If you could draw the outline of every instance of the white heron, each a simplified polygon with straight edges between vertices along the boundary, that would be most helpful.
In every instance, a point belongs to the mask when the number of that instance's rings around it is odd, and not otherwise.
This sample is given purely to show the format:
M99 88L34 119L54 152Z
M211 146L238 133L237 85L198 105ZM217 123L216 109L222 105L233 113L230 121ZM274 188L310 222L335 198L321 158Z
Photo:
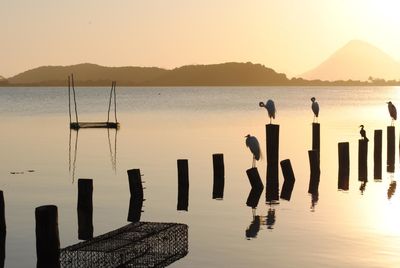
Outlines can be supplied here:
M392 119L391 123L392 127L394 124L394 120L397 120L397 112L396 108L392 103L390 100L388 103L387 101L389 113Z
M253 155L253 157L252 168L256 167L256 160L258 161L261 157L261 151L259 143L256 137L249 134L245 136L246 140L246 145L250 150Z
M314 114L314 117L313 122L318 122L319 109L319 105L318 102L317 102L315 97L312 97L311 99L312 103L311 107Z
M262 102L259 103L259 106L267 109L268 115L270 119L270 123L271 125L272 119L275 119L276 110L275 105L273 100L269 99L265 104Z
M366 135L366 131L364 129L364 125L360 125L359 127L361 128L360 133L361 137L368 142L369 140Z

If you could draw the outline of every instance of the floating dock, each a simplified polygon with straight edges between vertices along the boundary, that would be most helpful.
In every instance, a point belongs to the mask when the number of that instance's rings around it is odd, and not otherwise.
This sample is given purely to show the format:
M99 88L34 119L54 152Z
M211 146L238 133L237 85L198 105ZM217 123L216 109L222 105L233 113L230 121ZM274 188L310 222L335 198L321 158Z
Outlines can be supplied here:
M70 124L70 128L76 130L83 128L104 128L119 129L119 123L111 122L73 122L71 123Z
M83 242L61 249L60 254L60 259L61 267L69 267L73 268L82 267L111 268L116 267L120 268L127 267L165 267L186 256L188 252L188 226L184 224L172 223L140 222L130 224L118 229Z

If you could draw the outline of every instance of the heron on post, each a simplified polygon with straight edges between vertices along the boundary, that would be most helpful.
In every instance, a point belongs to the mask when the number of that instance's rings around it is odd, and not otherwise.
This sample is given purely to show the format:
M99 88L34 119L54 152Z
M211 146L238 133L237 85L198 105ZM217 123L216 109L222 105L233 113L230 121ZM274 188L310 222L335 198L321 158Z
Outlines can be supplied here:
M273 100L269 99L265 104L262 102L259 103L259 106L264 108L267 109L268 115L270 119L270 124L272 123L272 119L275 119L276 110L275 105Z
M311 107L314 114L313 124L314 122L318 122L319 109L319 105L318 102L317 102L315 97L312 97L311 99L312 103Z
M360 133L361 137L368 142L369 140L366 135L366 131L364 129L364 125L360 125L359 127L361 128Z
M387 101L389 113L392 119L391 124L392 127L394 124L394 120L397 120L397 112L396 108L392 103L390 100L388 103Z
M248 147L253 155L252 169L256 167L256 160L258 161L261 157L261 151L259 143L256 137L249 134L245 136L246 140L245 142L247 147Z

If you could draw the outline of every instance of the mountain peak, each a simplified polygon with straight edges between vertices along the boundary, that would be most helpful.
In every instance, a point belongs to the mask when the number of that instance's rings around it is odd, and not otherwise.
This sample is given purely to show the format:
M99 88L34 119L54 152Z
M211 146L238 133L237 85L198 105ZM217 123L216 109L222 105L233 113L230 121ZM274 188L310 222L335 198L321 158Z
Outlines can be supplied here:
M338 80L357 80L366 81L371 76L377 78L382 78L387 80L400 78L400 63L397 62L386 53L377 47L361 40L352 40L335 52L326 60L314 69L305 73L300 76L306 79L316 79L333 81Z

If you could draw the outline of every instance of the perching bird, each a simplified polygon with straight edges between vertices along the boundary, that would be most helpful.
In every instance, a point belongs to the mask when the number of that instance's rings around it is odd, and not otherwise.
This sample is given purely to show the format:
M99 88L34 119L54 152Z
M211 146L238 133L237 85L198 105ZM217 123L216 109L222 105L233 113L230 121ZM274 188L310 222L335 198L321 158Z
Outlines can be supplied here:
M314 114L314 118L313 122L317 121L318 123L319 107L318 101L317 103L315 97L313 97L311 98L312 104L312 106L311 107Z
M362 138L368 142L369 140L366 136L366 131L364 129L364 125L360 125L361 131L360 129L360 134Z
M397 112L396 108L392 103L390 100L388 103L387 101L389 113L392 119L391 125L393 126L394 122L394 120L397 120Z
M275 105L273 100L269 99L265 104L262 102L259 103L259 106L262 107L266 108L268 112L268 114L270 118L270 124L272 120L272 118L275 119L276 109L275 110Z
M246 145L250 150L253 155L253 157L252 168L256 167L256 160L258 161L261 157L261 152L259 143L256 137L252 136L249 134L245 136L246 138Z

